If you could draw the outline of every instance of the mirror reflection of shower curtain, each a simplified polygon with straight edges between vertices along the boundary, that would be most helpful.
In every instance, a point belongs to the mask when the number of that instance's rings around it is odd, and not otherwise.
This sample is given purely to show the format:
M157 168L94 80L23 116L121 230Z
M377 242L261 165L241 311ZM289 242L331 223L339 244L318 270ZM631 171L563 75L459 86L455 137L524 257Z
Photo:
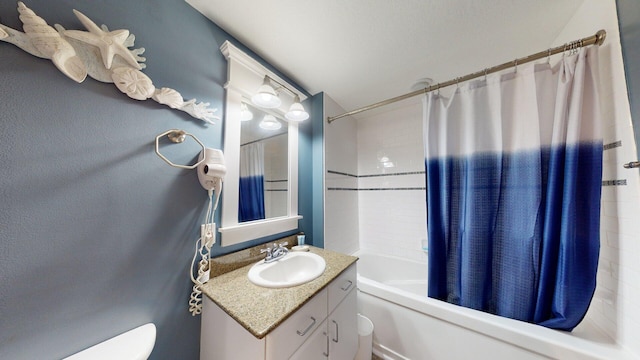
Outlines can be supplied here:
M265 218L264 188L264 143L258 142L241 146L240 157L239 201L238 221L243 222L257 220Z
M572 330L585 316L595 290L599 251L600 201L602 181L602 154L603 150L597 80L597 47L582 48L578 55L565 57L553 68L547 64L518 66L518 71L464 84L448 100L434 92L427 94L424 101L424 128L427 193L429 250L428 296L455 304L556 329Z

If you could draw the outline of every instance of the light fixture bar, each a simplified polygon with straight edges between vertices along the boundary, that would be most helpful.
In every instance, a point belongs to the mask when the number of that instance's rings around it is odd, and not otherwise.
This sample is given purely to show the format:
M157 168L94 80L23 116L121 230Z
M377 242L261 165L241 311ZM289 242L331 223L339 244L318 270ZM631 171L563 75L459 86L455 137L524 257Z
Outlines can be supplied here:
M279 85L280 86L279 88L275 88L276 91L281 89L282 88L288 91L291 95L295 97L299 95L295 92L291 90L286 86L278 81L272 78L268 75L265 75L265 78L272 82L273 82Z

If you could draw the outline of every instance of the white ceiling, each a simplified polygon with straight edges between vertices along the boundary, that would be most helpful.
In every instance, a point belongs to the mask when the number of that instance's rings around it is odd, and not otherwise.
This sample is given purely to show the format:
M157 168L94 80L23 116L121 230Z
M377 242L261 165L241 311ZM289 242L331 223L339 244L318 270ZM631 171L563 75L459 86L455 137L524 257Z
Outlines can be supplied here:
M251 0L187 0L187 2L312 94L324 91L347 111L409 92L418 79L428 77L441 82L537 52L548 48L584 0L293 0L261 1Z

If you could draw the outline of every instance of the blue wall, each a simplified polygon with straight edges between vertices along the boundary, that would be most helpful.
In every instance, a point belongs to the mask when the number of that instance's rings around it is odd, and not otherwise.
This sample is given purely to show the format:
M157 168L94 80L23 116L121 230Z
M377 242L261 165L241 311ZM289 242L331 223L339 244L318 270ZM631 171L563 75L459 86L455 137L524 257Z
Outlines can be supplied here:
M63 357L146 322L154 322L159 330L152 359L197 359L199 352L200 318L189 315L187 304L191 288L188 271L201 220L206 212L207 198L197 179L196 172L172 168L154 154L154 137L171 128L180 128L194 134L209 147L222 148L222 123L209 125L151 101L140 102L130 99L111 84L104 84L89 78L78 85L58 71L50 61L37 58L8 43L0 42L0 187L2 203L0 210L0 359L53 359ZM226 61L218 49L225 40L235 40L181 0L127 1L35 0L27 0L25 4L51 24L58 23L69 29L84 29L70 10L76 8L99 24L106 24L111 29L129 29L136 37L136 47L146 47L147 67L144 71L158 87L173 87L186 98L209 102L223 114ZM165 146L173 161L181 163L193 162L200 148L193 143ZM14 1L2 1L0 5L0 22L15 29L22 29ZM240 248L221 248L217 243L213 253L220 254Z
M620 32L627 84L631 111L638 153L638 160L640 160L640 2L637 0L618 0L616 1L620 27Z
M323 197L324 191L323 186L323 125L324 93L319 93L307 100L304 105L310 110L311 121L306 121L300 124L299 131L299 211L304 217L299 224L299 230L306 234L306 243L319 247L324 247L324 216Z

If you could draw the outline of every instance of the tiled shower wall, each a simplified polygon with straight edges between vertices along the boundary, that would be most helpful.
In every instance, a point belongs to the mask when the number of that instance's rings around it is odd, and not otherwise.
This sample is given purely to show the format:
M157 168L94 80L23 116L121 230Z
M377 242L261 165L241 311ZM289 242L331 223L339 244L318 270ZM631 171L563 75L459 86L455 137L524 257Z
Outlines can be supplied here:
M359 202L357 189L358 185L357 170L358 165L357 132L357 123L349 118L345 118L324 126L325 170L325 233L324 240L325 248L344 253L350 254L358 250L359 228L359 217L358 212ZM324 101L325 112L326 116L332 116L346 112L325 94Z
M614 0L586 0L552 45L558 45L593 34L600 29L605 29L607 33L606 41L599 49L600 56L599 61L601 77L600 90L602 112L604 116L603 131L604 149L601 219L601 243L596 292L587 316L616 341L636 354L640 356L640 342L636 341L640 330L640 177L637 169L624 169L623 164L637 159L624 73L616 9Z
M358 121L358 182L360 247L415 260L426 262L428 257L422 248L426 245L426 199L422 129L422 106L419 98L399 107Z
M288 141L287 133L264 140L264 146L265 166L264 170L265 188L264 203L265 201L265 216L268 218L287 215L287 202L288 198L287 194L288 184L288 166L287 157L281 155L287 153Z
M367 249L424 262L428 259L421 247L426 246L426 199L422 137L421 102L417 100L360 121L349 118L341 119L325 126L325 187L325 248L349 253L359 249ZM325 95L325 112L330 116L345 112Z

